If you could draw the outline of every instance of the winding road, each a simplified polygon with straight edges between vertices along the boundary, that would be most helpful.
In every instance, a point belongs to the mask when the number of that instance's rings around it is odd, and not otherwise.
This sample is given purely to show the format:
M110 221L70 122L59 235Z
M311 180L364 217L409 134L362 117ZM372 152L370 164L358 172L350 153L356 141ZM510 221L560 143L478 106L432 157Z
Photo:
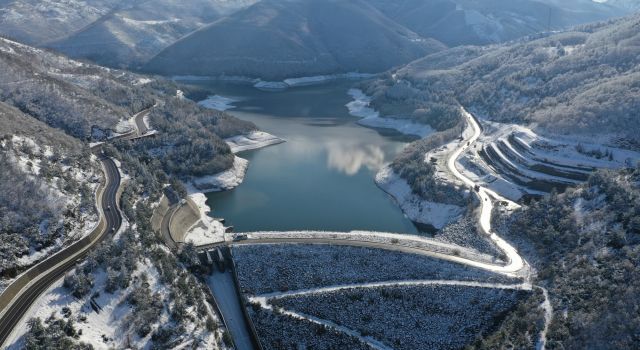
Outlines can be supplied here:
M520 207L517 203L513 202L486 188L479 186L477 193L481 202L481 210L479 223L481 228L490 238L505 254L510 262L503 268L506 270L517 271L528 267L515 248L491 230L491 217L493 209L493 199L509 203L507 207L516 208ZM462 146L452 153L447 163L449 169L454 176L460 180L473 191L476 184L457 170L456 163L460 156L475 143L483 131L474 117L462 107L462 112L470 126L472 127L474 132L471 138L462 142Z
M145 135L151 131L151 128L146 124L145 119L149 114L151 111L152 107L149 108L144 110L136 114L133 119L134 119L135 124L137 131L138 137L141 137ZM157 104L153 106L155 107Z
M484 187L479 187L456 168L456 163L460 156L476 142L482 133L481 127L472 115L462 108L464 115L474 134L469 138L460 142L460 146L450 156L447 162L447 166L452 174L478 195L481 203L479 223L482 230L506 256L506 264L498 264L480 260L464 249L465 256L458 256L460 252L455 253L449 246L423 237L382 233L368 233L373 236L386 239L386 241L373 241L365 239L339 239L332 233L319 233L318 237L306 238L302 237L262 238L252 237L241 241L220 243L230 244L298 243L355 245L381 249L397 250L432 256L499 273L524 277L524 282L518 285L502 286L478 283L475 287L502 288L542 289L546 301L542 305L545 311L545 324L538 343L538 349L545 349L546 333L551 319L552 311L547 292L544 288L530 285L530 267L514 247L496 234L491 227L491 215L495 201L506 202L508 208L518 208L519 205ZM91 250L97 244L111 233L116 232L122 224L122 217L118 205L118 193L121 183L119 170L113 160L103 155L100 148L93 150L101 161L105 177L105 182L98 191L97 199L100 222L93 232L58 253L39 263L18 277L0 296L0 344L4 344L17 324L33 303L51 284L62 276ZM146 109L135 116L137 134L134 138L151 135L143 119L150 111ZM457 281L410 281L401 283L448 284L464 283ZM408 246L406 240L413 240L425 246L422 247ZM256 296L260 303L268 306L267 296ZM347 333L354 332L338 325L326 324ZM386 348L370 339L369 343L378 348ZM310 290L288 293L314 293ZM369 288L376 284L368 284L358 287ZM357 286L330 287L331 288L352 288ZM293 315L310 319L309 315ZM321 323L327 320L314 320ZM271 298L279 297L274 294Z
M544 301L540 307L544 310L544 324L536 348L540 350L545 350L546 337L553 311L547 291L543 287L531 285L531 268L514 247L495 233L491 227L491 218L495 201L505 202L508 209L518 209L520 205L501 196L492 190L478 185L464 175L457 169L456 164L461 155L471 147L483 133L477 120L463 108L460 109L473 133L471 137L460 140L460 146L452 152L447 161L448 170L472 191L476 193L481 203L479 219L479 224L483 233L487 235L506 256L506 264L493 264L444 251L440 251L436 242L423 237L370 232L370 237L391 238L391 240L374 242L363 238L353 237L353 232L348 239L338 237L339 233L317 232L315 237L311 234L307 237L292 236L286 237L289 232L273 233L269 236L260 238L260 234L249 234L241 241L236 241L231 244L299 243L314 244L332 244L360 246L382 249L395 250L431 256L507 275L524 277L524 283L513 285L499 285L487 283L456 281L401 281L355 285L337 286L279 293L250 297L250 300L258 302L263 308L272 308L268 300L293 295L303 295L350 288L371 288L390 285L433 284L456 285L466 285L478 287L493 288L523 289L530 290L534 288L542 290ZM385 345L369 337L364 337L358 332L315 317L286 310L280 310L290 316L331 327L357 337L375 349L388 349ZM421 241L427 245L423 247L407 246L407 240ZM283 237L276 237L277 233Z
M4 345L4 343L11 334L14 328L41 294L53 283L60 278L80 260L85 257L90 250L112 233L117 232L123 222L118 205L118 193L121 183L120 173L114 161L103 154L99 147L93 151L99 158L104 172L105 180L99 189L96 198L96 202L100 218L99 224L90 234L77 241L66 248L34 266L21 275L4 290L0 297L0 345Z

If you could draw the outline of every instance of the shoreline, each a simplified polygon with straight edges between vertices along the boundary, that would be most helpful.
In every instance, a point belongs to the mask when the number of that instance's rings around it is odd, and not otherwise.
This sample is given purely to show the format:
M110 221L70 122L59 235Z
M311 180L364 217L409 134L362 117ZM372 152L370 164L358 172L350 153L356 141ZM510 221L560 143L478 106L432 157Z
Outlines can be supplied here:
M405 215L415 224L432 226L436 230L440 230L450 223L459 219L464 212L464 208L458 206L427 201L414 194L409 186L404 179L400 178L389 166L385 166L376 175L374 181L377 187L394 199L395 202Z
M232 153L236 154L240 152L258 149L286 142L287 141L276 136L263 131L253 131L247 134L232 137L225 139L226 143L230 146Z
M356 123L364 127L376 129L382 129L393 130L405 135L424 138L436 132L430 125L415 122L407 118L393 117L384 117L370 105L372 98L359 89L351 88L347 93L351 96L353 100L345 105L349 111L350 115L360 118Z
M242 76L207 76L185 75L177 75L169 77L171 80L180 82L199 81L217 81L224 82L247 85L251 85L258 90L267 91L283 91L289 88L318 85L340 80L355 80L368 79L376 76L378 74L370 73L348 72L346 73L341 73L321 75L311 76L293 77L285 78L281 80L264 80L261 78L254 78Z
M234 166L230 169L213 175L192 179L187 183L188 196L199 211L200 219L187 230L184 237L184 242L190 242L197 246L221 242L228 238L226 234L227 229L221 219L217 219L210 215L212 209L207 203L206 193L232 190L243 183L250 161L235 155ZM230 147L233 154L245 151L258 149L282 143L286 141L268 133L260 131L254 131L248 134L235 136L225 140Z

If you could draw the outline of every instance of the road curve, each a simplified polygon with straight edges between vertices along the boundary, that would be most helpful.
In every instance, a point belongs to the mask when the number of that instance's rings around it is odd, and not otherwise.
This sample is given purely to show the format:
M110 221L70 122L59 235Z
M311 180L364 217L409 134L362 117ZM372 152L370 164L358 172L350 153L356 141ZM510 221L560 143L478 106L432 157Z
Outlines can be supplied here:
M469 257L452 254L452 247L420 236L370 232L374 236L378 235L393 238L392 242L378 242L358 238L356 234L348 239L331 237L335 234L328 232L315 232L316 237L286 237L287 232L280 232L284 237L271 237L259 238L259 234L249 233L247 239L231 242L222 242L200 247L205 250L225 245L296 243L301 244L321 244L358 246L399 251L430 256L498 273L529 278L529 266L513 246L497 235L491 228L491 216L494 200L505 201L509 208L520 208L518 204L503 197L491 190L484 187L477 187L479 191L474 191L476 184L457 170L455 165L459 157L477 141L483 131L475 118L463 108L461 110L473 131L473 136L460 142L461 146L452 153L447 162L448 167L452 174L479 196L481 203L481 211L479 221L481 228L505 255L508 261L505 265L485 262ZM419 242L431 245L431 247L415 247L404 243ZM461 246L459 252L466 253Z
M95 152L102 164L105 179L105 183L98 192L96 200L100 217L100 223L91 233L68 247L34 266L21 275L0 294L0 345L4 348L4 343L36 299L53 283L61 277L81 259L85 257L89 250L104 239L110 233L117 232L122 223L122 217L120 213L117 199L121 181L119 170L113 160L105 156L99 151Z
M480 199L481 203L480 225L485 234L489 235L490 239L504 252L510 262L502 268L506 271L518 271L528 266L514 247L497 235L491 228L491 216L493 208L493 199L507 202L510 207L519 207L519 205L482 186L478 186L477 193ZM478 123L474 117L463 108L461 110L474 132L471 138L462 142L460 147L452 153L447 163L449 169L453 175L464 183L472 192L476 184L471 180L458 171L455 164L460 156L477 141L480 136L482 131Z
M375 249L379 249L403 252L404 253L421 255L462 264L467 266L474 267L518 278L520 269L513 269L514 265L510 264L506 266L505 265L495 264L475 260L462 256L455 255L452 250L447 250L447 248L431 247L418 247L409 245L400 237L397 242L390 243L388 242L380 242L357 239L349 239L333 238L330 233L326 233L326 238L273 238L267 238L249 239L231 243L237 245L276 244L317 244L354 246ZM406 238L413 238L413 236L405 237Z
M480 187L477 192L482 204L480 219L480 225L482 229L508 257L511 262L507 265L513 268L524 269L528 272L530 268L526 262L519 254L516 249L491 230L491 214L493 207L493 199L501 201L507 202L509 207L514 208L521 207L517 204L484 187ZM474 132L473 136L469 139L467 144L457 150L449 160L448 165L451 172L468 186L471 187L475 186L474 182L459 172L456 168L455 164L460 155L470 147L481 136L481 129L476 119L462 107L461 109L462 113L468 121ZM540 335L539 341L536 345L536 350L542 350L546 349L547 333L553 317L553 308L547 290L539 286L533 286L543 292L544 300L541 306L544 311L544 325ZM527 282L531 279L527 272Z
M136 125L137 133L138 131L138 136L143 136L147 134L150 130L150 129L145 122L144 118L150 114L151 108L148 108L138 113L134 116L134 120Z

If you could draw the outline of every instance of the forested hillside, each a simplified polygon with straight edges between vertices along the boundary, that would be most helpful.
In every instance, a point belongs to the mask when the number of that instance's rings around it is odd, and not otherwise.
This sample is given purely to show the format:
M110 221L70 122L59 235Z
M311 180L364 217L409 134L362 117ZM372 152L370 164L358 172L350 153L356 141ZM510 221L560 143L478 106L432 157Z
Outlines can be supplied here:
M227 114L206 109L189 100L177 96L177 86L172 82L156 77L152 78L75 61L62 56L4 39L0 39L0 62L6 63L6 69L0 70L0 100L49 125L81 140L98 141L134 130L132 115L152 106L149 118L153 127L159 132L156 137L138 142L136 146L140 156L158 158L167 174L180 176L213 174L231 167L233 159L230 149L220 138L240 135L256 129L255 125L241 121Z
M27 267L86 234L90 231L97 220L93 197L100 175L98 163L92 160L88 149L75 139L19 111L0 102L0 186L0 273L0 286L4 279L13 277Z
M348 71L379 72L410 61L443 47L439 42L447 46L474 45L502 42L543 31L563 29L573 25L620 16L634 9L622 0L603 3L586 0L484 0L420 0L398 1L364 0L352 1L286 0L201 0L184 2L173 0L151 0L134 2L122 0L6 0L0 2L0 34L31 45L52 48L75 58L81 58L112 67L139 69L151 61L145 68L156 73L170 74L227 75L240 74L267 79L343 72ZM193 52L199 59L190 61Z
M0 38L0 64L3 68L0 72L0 99L55 128L61 129L73 136L82 139L99 139L110 135L114 132L126 132L131 130L131 126L116 127L119 122L128 119L132 113L136 112L153 103L153 97L141 89L135 88L136 76L70 60L62 56Z
M551 194L509 216L498 216L499 230L513 241L519 243L519 249L538 271L539 283L548 289L554 310L553 319L548 336L548 349L630 349L635 347L640 339L637 331L640 327L639 307L640 221L640 166L634 169L597 172L583 185L560 194ZM506 328L488 341L486 349L514 341L525 328L516 326L510 330Z
M200 268L194 252L187 250L179 257L167 251L163 241L150 228L152 210L167 183L183 189L179 180L194 175L209 175L225 170L233 164L233 154L222 138L245 133L257 129L252 123L243 122L225 113L206 109L182 97L174 83L155 77L148 77L77 62L59 55L0 38L0 57L8 69L1 71L0 96L0 237L0 292L19 273L88 233L95 227L98 219L94 204L96 190L102 176L99 164L91 153L88 140L104 140L104 152L118 161L120 171L126 175L120 204L125 214L123 230L108 237L75 272L69 274L61 285L46 292L55 294L54 305L47 305L46 297L39 300L44 305L33 310L38 317L28 323L29 331L12 346L31 348L85 348L106 346L118 348L129 346L167 348L186 342L195 347L216 348L223 333L197 279L189 272ZM123 132L133 129L132 115L148 108L148 125L154 130L139 141L104 139L115 134L111 129ZM100 303L102 315L86 307L92 303ZM104 316L114 320L105 326Z
M625 11L609 4L598 3L590 0L565 0L561 1L549 0L534 1L526 0L438 0L434 1L416 0L400 1L370 0L371 3L392 19L423 36L436 39L451 47L462 45L478 45L502 42L545 31L563 29L578 24L596 21L611 17L622 15Z
M68 0L64 1L48 0L8 0L0 2L0 33L31 45L52 48L76 58L86 58L98 63L116 67L135 66L148 59L183 36L221 17L252 4L256 0L199 0L195 1L157 0L138 1L118 0Z
M166 173L182 177L212 175L230 168L233 164L234 156L223 138L244 134L257 129L254 124L237 119L223 112L205 109L188 100L173 98L152 109L149 118L150 122L158 132L156 136L139 140L135 144L125 141L119 142L118 146L126 149L141 160L156 159Z
M97 63L113 67L137 67L144 63L165 48L186 35L220 18L254 3L257 0L192 0L188 1L164 0L153 0L136 2L123 1L112 11L90 25L61 38L46 43L45 46L77 58L85 58Z
M619 140L624 147L638 147L640 127L639 111L640 107L640 44L640 14L607 23L587 25L568 31L533 40L522 40L511 44L482 48L465 47L449 50L422 58L382 78L367 85L366 91L374 97L373 105L386 114L420 117L424 112L441 109L443 100L447 106L454 100L481 117L496 121L531 124L552 133L567 134L599 134L603 140L606 135L627 140ZM421 119L431 124L434 117ZM446 109L441 115L452 112Z
M199 75L206 76L235 75L275 79L356 71L369 73L382 71L445 48L441 43L431 39L425 39L393 21L363 0L345 2L337 0L322 1L310 0L289 0L283 1L265 0L214 23L190 35L163 51L145 66L145 70L171 75Z

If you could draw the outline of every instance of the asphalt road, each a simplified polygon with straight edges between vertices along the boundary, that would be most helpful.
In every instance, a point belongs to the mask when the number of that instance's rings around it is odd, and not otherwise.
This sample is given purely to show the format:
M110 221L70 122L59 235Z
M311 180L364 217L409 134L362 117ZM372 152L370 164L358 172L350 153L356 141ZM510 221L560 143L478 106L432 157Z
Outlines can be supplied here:
M13 304L0 306L7 308L0 318L0 344L4 344L14 328L33 303L50 285L63 276L65 272L75 266L76 262L85 257L89 250L112 233L117 232L123 222L117 206L117 194L121 181L119 170L113 160L96 152L104 168L106 181L99 205L104 213L104 225L99 225L93 232L61 251L36 265L19 278L5 290L0 298L13 299Z
M134 119L139 133L139 136L142 136L148 133L150 130L147 126L144 121L144 118L150 113L151 109L149 108L137 114Z

